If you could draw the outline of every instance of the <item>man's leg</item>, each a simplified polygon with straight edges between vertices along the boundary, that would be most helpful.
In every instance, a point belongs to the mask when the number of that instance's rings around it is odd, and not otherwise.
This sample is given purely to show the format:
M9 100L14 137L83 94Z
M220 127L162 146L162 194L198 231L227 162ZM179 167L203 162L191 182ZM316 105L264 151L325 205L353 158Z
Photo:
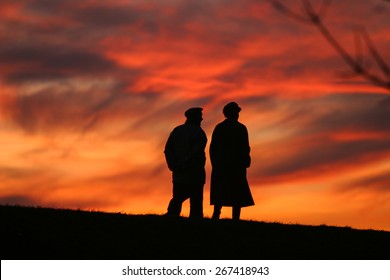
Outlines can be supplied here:
M190 218L203 218L203 184L201 185L197 185L191 186L190 205Z
M168 211L166 215L174 217L179 217L181 212L182 207L182 203L188 198L188 191L185 185L176 183L173 183L173 196L169 203L167 211Z

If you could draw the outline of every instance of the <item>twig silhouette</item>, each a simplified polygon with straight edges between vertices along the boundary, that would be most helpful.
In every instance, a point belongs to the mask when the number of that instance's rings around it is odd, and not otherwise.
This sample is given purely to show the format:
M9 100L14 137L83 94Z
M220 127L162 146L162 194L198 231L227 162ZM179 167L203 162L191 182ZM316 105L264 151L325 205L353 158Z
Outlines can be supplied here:
M348 66L352 69L354 73L364 78L371 83L377 86L390 90L390 69L388 65L384 60L376 48L370 37L364 29L355 32L355 55L353 55L345 49L328 28L325 24L323 19L331 4L331 0L323 0L320 8L316 11L309 0L301 0L303 7L303 14L300 14L292 10L278 0L269 0L272 5L279 11L287 16L305 24L314 25L327 41L336 51ZM363 51L362 43L364 43L369 52L371 58L376 64L380 73L376 74L367 67Z

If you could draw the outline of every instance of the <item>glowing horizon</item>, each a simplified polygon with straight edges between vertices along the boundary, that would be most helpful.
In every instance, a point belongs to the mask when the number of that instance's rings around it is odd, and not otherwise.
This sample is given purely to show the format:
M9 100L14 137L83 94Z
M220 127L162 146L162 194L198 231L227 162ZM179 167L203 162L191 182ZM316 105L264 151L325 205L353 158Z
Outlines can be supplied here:
M117 0L108 2L95 0L81 2L72 0L45 1L25 0L16 2L7 0L0 3L0 38L4 42L0 49L0 143L2 150L0 165L0 204L14 204L146 214L164 214L171 195L171 175L166 165L163 152L166 139L173 128L184 122L184 111L190 107L204 107L204 120L202 126L210 140L214 126L223 120L222 109L227 102L235 101L243 108L239 120L248 127L253 165L248 170L248 179L256 205L242 210L242 219L288 223L321 224L390 230L390 106L386 101L390 92L370 84L358 77L346 78L351 72L341 59L314 28L299 23L279 13L266 1L243 0L186 1L170 0L133 1ZM352 54L354 50L353 26L365 27L385 61L390 61L390 38L388 34L390 23L390 4L374 0L356 2L349 0L342 3L333 2L325 19L329 27ZM208 158L209 142L206 148L207 162L207 176L204 195L204 213L211 217L212 210L209 204L209 183L211 167ZM299 1L284 1L299 11ZM230 208L223 208L222 217L231 217ZM188 201L183 208L183 215L188 215Z

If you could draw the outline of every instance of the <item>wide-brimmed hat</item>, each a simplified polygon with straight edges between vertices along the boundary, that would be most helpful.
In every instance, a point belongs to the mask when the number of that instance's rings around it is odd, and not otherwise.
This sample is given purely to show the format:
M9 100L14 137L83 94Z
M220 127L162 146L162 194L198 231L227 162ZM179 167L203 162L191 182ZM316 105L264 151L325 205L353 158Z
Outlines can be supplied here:
M184 115L189 119L198 118L202 116L202 112L203 108L197 107L193 107L195 108L191 108L187 110L186 110Z
M228 104L224 106L223 110L224 116L238 113L242 110L241 109L236 102L232 102L228 103Z

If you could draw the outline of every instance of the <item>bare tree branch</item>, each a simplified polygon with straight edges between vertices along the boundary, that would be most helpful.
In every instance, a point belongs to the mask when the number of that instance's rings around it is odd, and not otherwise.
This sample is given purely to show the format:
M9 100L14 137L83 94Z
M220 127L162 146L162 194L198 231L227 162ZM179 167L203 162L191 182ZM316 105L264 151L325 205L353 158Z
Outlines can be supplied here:
M381 56L380 54L377 50L374 44L370 38L368 34L365 30L362 30L362 35L371 54L378 65L378 66L382 71L385 75L388 80L390 80L390 70L388 66Z
M354 33L355 49L355 61L363 67L364 67L364 55L363 50L362 39L359 31L357 29Z
M318 15L322 18L324 18L327 12L329 7L330 7L332 1L330 0L324 0L322 3L322 4L318 12Z
M311 24L310 20L307 18L287 8L285 5L278 1L269 0L276 10L296 20L306 24Z
M286 15L294 19L307 24L308 23L315 26L322 35L351 69L358 75L364 78L371 83L377 86L390 90L390 69L386 62L383 59L368 35L365 31L360 32L362 39L366 45L373 60L374 60L384 77L375 74L369 70L367 66L364 65L363 51L361 43L362 43L357 33L355 33L355 57L346 50L329 30L324 23L323 18L330 5L331 0L323 0L319 11L316 11L309 0L301 0L304 10L304 15L295 12L287 7L278 0L269 0L276 9Z

